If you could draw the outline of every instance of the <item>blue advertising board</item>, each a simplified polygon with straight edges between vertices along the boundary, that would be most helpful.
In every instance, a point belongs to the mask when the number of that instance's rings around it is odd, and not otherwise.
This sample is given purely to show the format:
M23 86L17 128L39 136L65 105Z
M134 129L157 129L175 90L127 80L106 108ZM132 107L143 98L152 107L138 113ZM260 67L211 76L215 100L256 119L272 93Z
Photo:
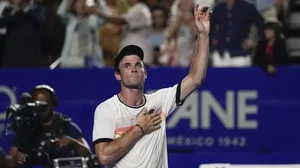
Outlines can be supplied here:
M298 132L300 128L300 93L300 80L298 76L300 72L300 67L281 67L277 69L277 74L272 77L258 68L237 68L219 69L209 68L205 83L198 89L185 101L184 105L180 107L169 116L167 124L168 147L170 152L224 152L300 152L300 136ZM81 128L87 141L92 145L92 132L94 111L97 105L115 94L119 93L119 83L115 80L113 70L109 69L59 69L55 70L41 69L2 69L0 73L0 132L3 132L3 126L5 115L5 108L12 103L17 103L22 93L30 91L37 84L48 84L54 88L60 101L56 110L70 116ZM162 88L172 86L182 80L188 72L188 69L174 68L157 68L148 70L148 76L145 86L145 92L149 93ZM8 130L6 136L1 138L3 148L7 151L13 132Z

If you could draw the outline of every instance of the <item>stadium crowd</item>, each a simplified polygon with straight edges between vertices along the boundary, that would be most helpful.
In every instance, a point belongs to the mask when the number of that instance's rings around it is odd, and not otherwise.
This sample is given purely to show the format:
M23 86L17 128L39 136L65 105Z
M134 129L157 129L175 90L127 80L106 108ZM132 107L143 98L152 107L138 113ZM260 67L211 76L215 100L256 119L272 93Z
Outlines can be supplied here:
M145 52L145 64L150 67L159 66L173 66L188 67L193 56L196 39L195 28L193 21L193 7L196 3L202 6L209 6L213 11L211 22L210 44L210 64L214 67L247 67L253 65L258 65L270 73L275 72L275 66L290 63L288 50L285 42L286 22L290 1L286 0L2 0L0 4L0 64L2 68L19 68L42 67L59 68L112 67L114 57L122 47L131 44L139 45Z

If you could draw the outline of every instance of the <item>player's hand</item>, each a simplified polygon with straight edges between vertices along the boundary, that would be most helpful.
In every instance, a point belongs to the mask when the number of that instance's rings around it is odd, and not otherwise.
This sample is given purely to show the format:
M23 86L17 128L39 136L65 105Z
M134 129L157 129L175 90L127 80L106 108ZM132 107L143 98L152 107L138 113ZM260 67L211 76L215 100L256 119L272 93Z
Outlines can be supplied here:
M160 115L159 117L159 113L155 112L151 114L147 114L148 110L146 108L142 108L144 109L137 115L136 124L139 124L143 129L145 134L148 134L152 132L161 128L160 124L162 121Z
M210 15L211 17L212 12L209 7L201 7L199 10L199 3L194 9L194 14L195 24L199 33L208 35L210 30Z
M20 152L18 151L16 154L16 160L18 164L24 164L26 161L26 157L27 159L28 155Z

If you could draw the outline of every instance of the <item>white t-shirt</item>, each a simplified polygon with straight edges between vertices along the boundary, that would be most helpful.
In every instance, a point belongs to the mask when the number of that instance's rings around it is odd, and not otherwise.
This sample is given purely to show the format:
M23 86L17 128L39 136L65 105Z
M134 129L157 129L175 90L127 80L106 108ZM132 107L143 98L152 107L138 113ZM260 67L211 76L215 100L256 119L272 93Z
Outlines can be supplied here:
M122 103L117 95L116 95L100 104L95 110L93 134L93 141L94 145L101 142L107 142L107 140L112 140L120 137L134 127L136 123L136 115L145 107L149 110L154 108L155 112L159 112L162 119L161 128L153 132L142 137L126 155L120 160L111 165L105 167L108 168L168 168L167 152L166 129L166 118L176 107L176 105L182 105L183 102L179 102L180 92L180 84L179 84L172 87L161 89L154 93L149 95L145 94L146 101L142 106L135 108L130 107Z

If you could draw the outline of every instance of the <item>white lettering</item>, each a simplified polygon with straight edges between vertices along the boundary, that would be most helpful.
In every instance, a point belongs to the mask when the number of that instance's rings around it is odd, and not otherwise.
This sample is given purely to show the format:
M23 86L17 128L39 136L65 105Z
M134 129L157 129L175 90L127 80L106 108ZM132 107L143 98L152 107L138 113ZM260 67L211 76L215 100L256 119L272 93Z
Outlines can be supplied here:
M183 137L182 136L178 136L177 139L177 143L180 147L183 143Z
M14 134L14 132L11 128L10 123L0 123L0 137L5 129L4 137L5 136Z
M167 123L167 128L174 128L178 124L181 119L188 119L190 124L190 128L193 129L197 129L199 124L198 121L198 92L194 92L187 98L184 104L180 107L178 109L172 116L168 122Z
M219 120L226 129L232 129L236 128L241 129L257 129L258 125L258 121L253 119L247 119L247 115L254 115L258 113L257 105L251 105L247 104L247 100L254 100L258 98L258 94L256 90L243 90L235 92L230 90L225 93L225 100L216 99L213 94L209 91L206 90L201 92L194 92L187 98L184 104L175 111L169 118L167 124L167 128L171 129L176 127L180 122L182 120L188 120L189 128L194 129L210 129L212 126L212 120L213 114ZM153 93L154 91L152 90L147 93ZM199 99L199 93L201 94L201 99ZM198 107L201 106L201 109Z
M0 94L4 94L8 96L10 104L9 105L15 104L17 103L17 99L15 94L13 90L6 86L0 85ZM0 114L0 120L5 120L6 116L5 112L1 113Z
M187 137L185 140L185 144L186 146L190 146L192 142L191 138Z
M167 140L168 144L172 145L175 144L176 144L176 138L174 137L168 137Z
M254 99L255 99L259 96L258 95L257 91L239 91L238 94L238 112L239 110L238 117L238 127L241 129L256 129L258 126L258 122L255 120L247 120L247 114L257 114L257 106L255 105L247 105L247 100Z
M207 146L213 146L214 142L214 138L212 137L207 137L205 140L206 147Z
M201 128L206 129L212 128L211 127L211 111L215 113L218 118L223 124L225 128L229 129L233 129L234 127L234 92L229 90L226 94L226 110L221 107L221 106L211 93L208 91L203 91L201 95L202 104L201 109Z
M168 136L167 139L168 145L177 146L183 146L206 147L212 147L216 146L221 147L236 147L241 148L246 146L247 145L246 142L247 141L246 137L240 136L242 137L232 137L228 136L222 137L213 137L207 136L209 137L197 136Z

